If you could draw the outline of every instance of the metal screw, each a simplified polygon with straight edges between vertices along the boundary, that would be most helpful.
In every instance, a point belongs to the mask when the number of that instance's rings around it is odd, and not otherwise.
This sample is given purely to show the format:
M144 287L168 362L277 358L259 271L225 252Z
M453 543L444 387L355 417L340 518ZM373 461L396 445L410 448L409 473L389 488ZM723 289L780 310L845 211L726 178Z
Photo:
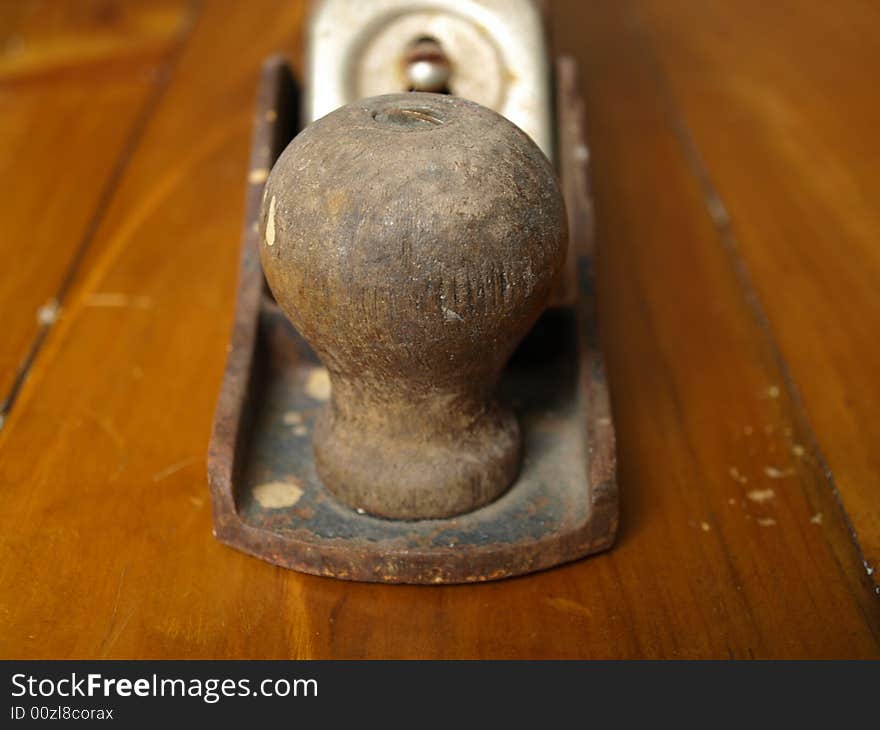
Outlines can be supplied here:
M437 40L430 37L421 37L412 43L405 57L405 67L407 79L411 91L442 93L449 93L448 85L451 75L451 67L449 61Z

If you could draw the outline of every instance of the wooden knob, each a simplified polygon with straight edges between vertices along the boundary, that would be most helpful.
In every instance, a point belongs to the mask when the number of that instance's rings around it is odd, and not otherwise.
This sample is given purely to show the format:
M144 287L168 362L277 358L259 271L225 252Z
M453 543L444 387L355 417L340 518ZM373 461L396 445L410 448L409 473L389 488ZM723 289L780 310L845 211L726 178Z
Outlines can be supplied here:
M344 106L310 125L285 149L267 180L261 216L261 259L267 281L281 308L328 368L332 389L330 402L317 421L314 434L315 465L324 485L349 506L379 516L401 519L441 518L473 510L501 495L517 477L522 444L515 416L495 399L496 386L506 361L542 311L563 267L568 240L563 200L551 164L529 137L503 117L477 104L449 96L413 93L376 97Z

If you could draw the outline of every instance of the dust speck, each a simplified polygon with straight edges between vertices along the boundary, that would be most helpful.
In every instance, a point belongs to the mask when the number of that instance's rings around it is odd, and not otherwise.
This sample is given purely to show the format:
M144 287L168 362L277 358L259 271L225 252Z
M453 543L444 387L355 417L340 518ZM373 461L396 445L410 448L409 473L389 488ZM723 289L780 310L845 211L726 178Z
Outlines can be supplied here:
M702 521L700 524L700 529L704 532L708 532L712 529L711 528L708 522Z
M805 453L805 450L803 446L799 444L794 444L791 449L793 455L799 458L803 457Z
M764 472L766 476L772 479L780 479L792 476L796 473L793 468L781 469L771 466L764 466Z
M779 387L775 385L772 385L767 388L766 393L767 397L774 399L778 398L780 395L780 391Z
M462 317L456 312L449 308L443 307L442 310L445 321L464 321Z
M292 482L273 481L256 486L253 491L254 497L261 506L266 509L278 509L292 506L297 503L303 494L303 490L298 483Z
M248 177L248 182L251 184L261 184L265 182L269 173L268 169L264 168L255 168L250 171Z
M733 466L730 466L728 471L730 476L736 481L741 484L744 484L748 482L748 479L745 475L741 474L737 468Z
M746 497L750 500L757 503L764 503L771 500L775 497L775 493L773 489L754 489L747 492Z
M303 418L301 413L297 411L289 411L284 413L282 419L284 424L293 426L301 424L303 422Z
M312 398L316 400L325 401L329 399L331 390L329 375L327 369L318 367L311 370L307 378L305 385L305 392Z
M822 525L823 516L821 512L813 515L810 519L810 523L817 525Z
M40 307L37 309L37 321L40 325L47 326L53 325L58 319L60 312L60 306L56 299L51 299Z
M756 521L759 526L765 527L774 526L777 524L774 518L765 517L763 518L758 518Z
M271 199L267 217L266 232L266 244L270 247L274 245L276 232L275 231L275 213L276 199L274 194Z

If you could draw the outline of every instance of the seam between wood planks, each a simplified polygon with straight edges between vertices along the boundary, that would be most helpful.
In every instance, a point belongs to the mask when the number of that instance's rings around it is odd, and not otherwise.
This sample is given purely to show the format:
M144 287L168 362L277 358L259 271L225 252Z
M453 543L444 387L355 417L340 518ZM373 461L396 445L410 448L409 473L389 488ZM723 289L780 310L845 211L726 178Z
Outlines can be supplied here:
M50 331L57 321L63 304L80 271L81 264L93 241L131 160L143 137L146 130L170 84L171 79L191 35L198 13L200 0L189 0L184 9L178 30L171 45L158 65L158 80L154 89L143 103L119 155L110 171L85 230L81 236L54 296L38 310L39 327L17 369L12 383L0 403L0 429L1 431L33 366Z
M874 594L880 596L880 583L867 568L868 563L828 462L811 422L792 372L777 342L771 323L758 294L744 257L727 208L711 177L710 173L681 111L667 74L660 59L652 33L639 13L633 13L636 30L643 40L642 46L647 65L654 77L674 135L680 145L686 163L697 181L709 217L719 242L729 259L747 305L756 323L763 333L790 399L798 425L804 434L810 451L818 463L827 486L832 496L864 570L861 575L865 584ZM831 553L841 570L845 572L833 547ZM866 615L866 620L873 630L873 621Z

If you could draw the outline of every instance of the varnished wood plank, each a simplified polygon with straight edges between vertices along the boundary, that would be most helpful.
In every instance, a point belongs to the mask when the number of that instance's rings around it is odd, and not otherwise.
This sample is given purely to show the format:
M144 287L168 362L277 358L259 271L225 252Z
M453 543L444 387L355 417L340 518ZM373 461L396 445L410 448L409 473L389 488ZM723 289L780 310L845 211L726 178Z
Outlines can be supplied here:
M143 117L148 113L150 100L161 87L163 67L178 37L185 16L183 0L120 3L92 0L87 2L7 3L0 10L0 49L0 137L4 142L0 155L0 175L9 185L0 202L0 218L3 222L0 256L9 274L0 278L0 312L4 321L0 353L0 420L18 369L27 367L26 356L52 316L48 307L41 321L37 310L64 296L65 280L100 216Z
M876 3L762 2L706 3L693 0L671 3L650 1L641 15L710 175L728 209L739 249L806 409L820 450L812 455L825 460L864 554L866 570L877 580L880 557L880 399L880 299L877 295L880 278L880 187L877 133L880 128L880 104L874 91L878 67L876 29L880 23L880 7Z
M205 6L165 96L134 155L72 292L68 315L54 328L0 440L0 655L7 657L685 657L878 656L878 612L823 474L807 460L779 479L766 473L788 438L800 439L797 406L784 394L762 398L781 375L771 342L754 316L709 215L626 7L604 3L555 6L557 39L581 61L593 152L600 253L600 306L618 436L622 514L621 540L613 552L553 571L494 584L437 588L351 584L290 573L222 547L211 536L203 458L231 320L251 104L261 57L296 40L303 8L282 2ZM129 306L87 307L89 298L110 293ZM750 499L752 489L775 490L772 499Z
M243 587L234 567L238 562L244 580L265 580L267 567L222 548L212 537L203 460L231 322L253 97L262 58L297 39L303 7L281 0L258 7L254 4L205 3L175 73L128 166L72 288L65 314L53 331L0 438L0 482L16 494L0 518L0 584L0 654L20 656L186 656L188 645L198 655L247 655L247 637L263 617L276 621L278 608L268 585ZM202 628L203 610L222 622L234 621L237 629L226 632L212 619ZM293 638L301 621L277 624ZM180 600L196 600L200 607L171 608ZM18 638L10 627L23 620L28 627ZM219 560L213 563L193 556L205 551ZM60 565L55 558L68 550L71 562ZM137 648L124 639L135 626ZM285 575L268 579L284 589ZM182 538L186 560L174 546ZM114 306L92 306L95 297ZM214 587L202 596L202 580ZM27 455L14 456L26 442ZM287 639L278 646L293 652Z
M65 76L69 78L80 76L92 66L101 67L124 65L134 56L155 54L162 51L181 20L182 3L178 0L125 0L53 0L47 3L36 0L12 0L0 4L0 31L3 41L3 52L0 56L0 78L4 81Z

